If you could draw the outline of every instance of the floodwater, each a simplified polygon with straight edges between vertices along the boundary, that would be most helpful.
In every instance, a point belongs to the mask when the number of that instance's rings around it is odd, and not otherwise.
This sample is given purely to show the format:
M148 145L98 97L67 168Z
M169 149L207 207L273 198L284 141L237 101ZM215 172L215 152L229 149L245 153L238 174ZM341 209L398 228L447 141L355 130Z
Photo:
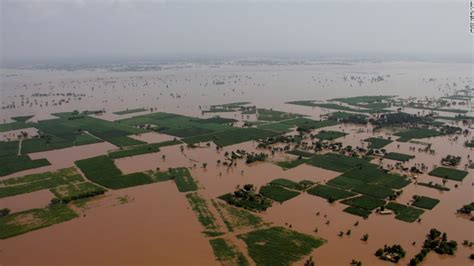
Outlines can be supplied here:
M417 96L439 97L472 83L471 65L457 64L392 62L388 63L366 63L345 65L319 64L314 65L256 66L223 65L214 68L202 66L166 69L152 72L116 72L105 70L88 71L3 70L5 74L19 74L2 78L0 119L7 121L13 116L35 114L34 119L51 119L50 113L74 110L91 110L104 109L108 112L99 118L113 120L130 117L138 114L116 115L111 112L142 107L200 117L211 117L216 114L202 114L200 110L210 105L240 101L250 101L257 106L304 114L316 119L332 110L283 104L289 100L324 99L361 95L396 94L404 97ZM218 264L201 226L182 193L178 192L174 183L170 181L110 192L77 209L82 216L73 220L5 240L0 242L0 264L11 265L147 265L213 265ZM426 257L423 265L470 265L469 256L474 250L461 245L463 240L474 241L474 227L472 222L455 214L461 206L474 201L474 171L468 168L469 174L462 182L448 181L446 185L452 191L445 192L410 184L396 202L409 203L413 195L424 195L442 200L433 210L424 212L421 223L408 223L397 220L391 215L372 214L367 220L342 212L346 206L339 203L329 204L326 200L304 193L282 204L275 203L273 207L259 214L265 221L280 226L292 225L292 229L326 239L327 243L311 254L318 265L348 265L352 259L360 260L366 265L391 265L374 257L375 251L384 245L401 244L407 252L407 257L398 264L404 265L420 251L425 236L432 227L447 232L449 238L457 241L459 245L455 256L439 256L432 252ZM200 188L200 194L211 199L232 191L238 186L250 183L259 187L276 178L287 178L295 181L308 180L315 182L324 182L340 174L304 164L286 171L270 162L259 162L248 165L241 159L232 167L224 166L224 153L242 149L251 152L267 152L271 162L297 157L278 152L273 155L267 150L258 150L256 142L250 141L217 150L214 144L191 149L184 145L183 151L177 146L162 147L159 152L118 159L114 162L125 174L141 171L160 169L164 171L171 167L189 167ZM464 141L472 138L472 134L454 140L448 137L429 138L421 141L432 143L435 154L419 152L417 144L393 142L384 149L417 156L402 165L409 167L423 162L431 170L447 154L463 156L463 160L458 168L463 169L469 155L474 155L474 150L463 147ZM74 166L74 161L107 153L117 147L107 142L31 154L32 159L47 158L51 165L6 176L1 179L54 170ZM17 211L45 206L52 196L48 190L1 199L0 206ZM374 136L389 137L391 132L385 131L373 134L370 126L337 125L326 129L342 131L350 134L337 140L345 145L368 147L364 139ZM149 143L171 140L175 137L157 133L147 133L131 137ZM255 116L242 116L235 113L220 113L221 117L255 120ZM420 181L441 183L441 179L422 174L416 178ZM344 76L354 76L364 82L344 81ZM384 166L395 165L395 161L385 159L381 162ZM122 205L117 197L128 196L129 202ZM339 237L338 232L352 230L350 236ZM369 80L380 75L385 79L378 83ZM364 243L360 239L366 232L370 239ZM214 85L213 81L225 80L225 85ZM232 237L240 249L246 245ZM56 93L77 93L65 97ZM470 111L467 115L473 115L471 107L462 106ZM304 259L296 264L302 266Z

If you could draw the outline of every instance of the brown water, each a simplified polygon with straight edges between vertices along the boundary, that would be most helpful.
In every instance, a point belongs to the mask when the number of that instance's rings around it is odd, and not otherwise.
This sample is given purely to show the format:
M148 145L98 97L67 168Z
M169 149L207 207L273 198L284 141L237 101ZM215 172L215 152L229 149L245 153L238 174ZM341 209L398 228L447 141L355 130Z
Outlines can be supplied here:
M11 116L37 114L33 120L51 118L50 113L75 109L86 110L106 109L108 113L100 117L111 120L130 117L136 114L118 116L110 112L140 107L155 108L161 111L200 116L199 106L240 101L251 101L261 107L272 107L279 110L304 114L317 118L331 110L283 104L286 100L323 99L371 94L397 94L403 96L440 96L453 90L454 86L447 87L446 83L456 81L458 89L472 81L471 66L466 64L396 63L369 63L349 65L243 66L222 66L218 68L198 67L147 72L71 71L5 70L5 73L18 73L16 77L2 78L1 101L3 107L15 100L17 108L1 110L0 119L8 120ZM174 183L171 181L110 192L91 202L79 212L85 216L63 223L5 240L0 242L0 264L11 265L135 265L139 264L162 265L217 265L208 240L201 232L202 228L182 193L178 192ZM457 256L442 257L430 252L423 265L469 265L468 257L474 250L460 245L464 239L474 242L474 225L468 219L457 217L455 210L474 200L474 171L470 168L468 177L455 189L456 181L448 181L449 193L410 184L396 202L408 203L413 195L425 195L442 200L434 209L423 214L421 223L407 223L397 220L392 216L371 215L367 221L341 211L347 206L339 203L331 204L321 198L303 194L282 204L276 204L260 216L266 221L282 226L289 222L295 230L327 239L327 243L312 253L318 265L347 265L353 259L361 260L366 265L390 265L374 257L374 252L385 244L401 244L407 251L407 256L399 265L405 265L420 249L427 232L434 227L447 232L449 238L459 242ZM239 149L262 152L256 149L256 142L250 141L216 151L215 145L181 151L179 146L162 147L160 152L119 159L114 162L125 173L185 166L190 168L194 178L198 180L201 194L210 199L232 191L239 185L250 183L261 186L276 178L286 178L296 181L305 179L323 183L340 173L304 165L285 171L270 162L247 165L241 160L232 168L217 164L217 160L224 161L224 152ZM463 168L468 154L474 155L473 150L464 148L462 143L473 135L453 141L447 136L421 140L433 144L435 155L410 150L409 147L423 147L416 144L395 142L385 147L389 151L412 154L417 157L403 165L409 167L416 163L425 163L430 169L439 163L441 158L449 154L463 156L463 161L459 167ZM106 142L77 147L30 154L31 159L47 158L52 165L13 174L2 179L70 167L75 160L105 154L116 147ZM0 205L16 211L45 206L52 196L48 190L2 199ZM324 129L343 131L350 134L337 140L347 145L367 147L362 140L372 136L390 136L389 130L372 135L370 127L339 125ZM62 96L30 97L35 93L70 92L86 94L80 99L72 97L58 106L52 106L52 100L68 99ZM379 75L388 75L383 82L359 84L343 80L343 76L359 76L366 79ZM147 133L133 138L152 143L173 139L165 134ZM283 153L277 153L269 159L276 162L292 157ZM441 182L441 179L422 174L417 180ZM248 119L234 113L221 113L224 118ZM127 195L133 200L121 205L116 197ZM20 106L21 93L34 104ZM338 232L352 230L351 236L338 237ZM246 245L231 235L232 239L242 250ZM364 233L369 233L369 241L365 243L360 240ZM227 82L223 85L213 85L212 81L221 79ZM384 159L381 163L394 165L394 161ZM435 82L426 82L429 77L437 77Z

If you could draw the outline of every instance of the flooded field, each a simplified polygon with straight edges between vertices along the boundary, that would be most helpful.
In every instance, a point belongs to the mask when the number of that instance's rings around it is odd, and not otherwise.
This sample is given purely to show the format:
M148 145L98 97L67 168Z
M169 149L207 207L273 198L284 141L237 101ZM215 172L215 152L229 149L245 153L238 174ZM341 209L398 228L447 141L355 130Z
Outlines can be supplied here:
M274 201L273 206L264 211L252 213L268 226L284 227L326 241L322 245L301 256L291 264L302 266L311 255L318 265L349 265L352 260L362 261L363 265L389 265L394 263L378 259L374 253L385 245L401 244L407 254L395 265L406 265L422 248L426 236L432 228L436 228L458 243L456 254L449 256L430 252L420 265L472 265L473 245L462 245L463 241L474 242L474 223L468 216L459 214L455 211L474 201L474 169L471 168L474 148L464 145L473 139L474 120L468 122L445 120L446 125L461 128L463 132L413 139L409 141L396 141L399 128L387 127L374 131L375 124L336 123L320 128L312 128L303 134L292 124L280 132L280 128L270 129L287 136L302 136L304 144L279 141L262 148L262 141L254 139L219 147L213 141L191 142L187 132L171 135L159 130L127 135L142 144L118 146L106 141L62 148L28 153L30 160L47 159L50 164L1 176L0 181L72 167L77 168L81 177L108 189L105 194L81 200L66 202L78 217L64 222L4 239L0 243L0 265L234 265L219 259L209 241L221 237L233 243L250 265L258 264L241 235L256 230L250 226L230 230L216 202L225 202L217 198L249 183L259 188L278 178L288 179L297 183L304 180L321 185L347 172L313 164L311 160L332 152L345 153L331 148L315 149L314 134L329 131L339 132L344 136L324 142L369 150L366 138L381 137L392 141L382 149L415 157L401 162L375 154L368 162L406 177L410 182L393 201L404 205L411 204L414 196L420 195L440 200L434 209L425 209L418 221L406 222L374 211L367 219L343 211L348 205L313 195L304 190L296 196L281 203ZM232 126L244 127L245 123L259 122L258 114L239 112L205 112L212 105L240 102L249 102L256 107L303 115L310 119L320 120L336 110L324 107L285 104L290 101L305 100L325 101L333 98L372 95L396 95L403 99L414 97L421 101L453 95L456 91L473 87L472 66L467 64L412 62L342 64L328 63L285 65L241 65L237 64L168 66L156 71L134 71L122 72L105 69L66 71L56 70L2 70L0 80L1 111L0 118L7 125L15 116L32 116L27 124L48 119L59 119L51 114L64 112L105 110L103 114L92 116L109 121L116 121L156 112L164 112L204 119L216 116L237 120ZM197 184L197 189L183 192L176 177L151 181L140 185L117 189L99 178L92 177L76 161L104 156L149 144L156 144L179 140L179 145L167 145L130 155L113 157L112 164L118 169L115 178L146 172L160 173L183 167L187 168ZM46 187L32 192L0 197L0 209L7 208L13 213L46 207L57 195L50 191L53 187ZM195 192L206 201L220 234L210 235L188 197ZM459 181L429 175L449 155L461 156L460 161L453 167L468 174ZM39 133L35 128L3 130L0 134L1 142L19 140L19 146ZM289 154L289 150L304 150L310 153L308 161L288 169L279 166L279 162L301 160L300 156ZM450 108L461 109L464 116L474 117L474 104L470 101L452 101ZM400 107L404 113L427 115L429 110ZM248 163L248 158L240 154L265 154L265 159ZM446 191L419 185L419 182L442 184ZM143 107L148 110L119 114L114 113ZM427 166L421 173L410 172L409 168ZM454 112L444 110L436 115L454 117ZM0 190L10 185L0 182ZM28 131L24 137L16 137L23 131ZM381 114L370 114L375 121ZM390 106L389 110L397 112L397 106ZM360 240L367 233L368 241ZM210 140L221 141L220 136ZM351 169L362 168L359 164Z

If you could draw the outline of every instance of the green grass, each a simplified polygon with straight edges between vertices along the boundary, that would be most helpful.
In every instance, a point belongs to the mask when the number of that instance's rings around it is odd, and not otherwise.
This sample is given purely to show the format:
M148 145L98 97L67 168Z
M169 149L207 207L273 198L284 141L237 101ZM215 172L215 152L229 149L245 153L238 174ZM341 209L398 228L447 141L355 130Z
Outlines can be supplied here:
M55 205L42 209L31 209L29 210L11 214L4 217L0 217L0 239L5 239L35 230L70 220L79 216L76 213L63 204Z
M217 238L209 240L215 256L218 261L222 263L222 265L232 265L245 266L249 265L249 263L244 255L239 251L235 245L234 245L228 240L221 238Z
M273 180L269 183L272 185L276 185L288 188L294 190L304 190L304 186L300 184L290 180L282 178L277 179Z
M384 158L394 160L405 162L410 160L411 159L415 158L415 156L411 155L404 154L395 152L390 152L386 154L385 153Z
M284 112L267 109L257 109L257 118L258 120L269 121L278 121L291 119L301 117L304 115L288 113Z
M147 144L135 146L121 150L110 152L109 155L110 158L115 159L126 157L139 155L151 153L159 152L161 147L180 144L181 142L177 140L169 140L171 141L166 141L158 143Z
M341 203L352 206L362 208L368 210L372 210L374 209L385 205L385 200L380 199L373 197L364 195L353 198L351 198L341 201Z
M105 193L107 190L95 184L88 182L81 182L79 183L69 183L69 184L52 188L50 190L55 196L57 198L63 202L69 202L75 200L91 197Z
M19 145L19 141L0 141L0 158L8 156L14 156L18 155Z
M250 257L254 260L257 265L289 265L300 260L311 253L313 249L317 248L326 242L324 240L315 238L314 237L280 227L270 227L272 228L258 230L237 236L246 243Z
M148 110L144 108L137 108L135 109L129 109L121 111L113 112L113 114L119 115L132 114L130 113L144 112Z
M393 134L400 137L397 141L402 142L407 142L411 140L412 139L420 139L432 137L440 136L443 134L440 132L435 130L429 129L411 129L406 131L400 132Z
M351 214L366 218L372 213L370 210L367 210L362 208L351 206L347 207L343 210L343 211Z
M23 194L45 189L49 189L60 186L69 184L76 183L84 182L84 178L76 172L74 168L66 168L53 172L49 172L37 174L32 174L20 177L11 178L0 181L0 198Z
M468 172L461 170L451 168L443 167L438 167L428 173L430 174L429 175L448 179L458 181L462 181L468 174Z
M296 191L292 191L284 188L280 186L272 185L265 185L267 186L262 186L260 189L260 194L261 194L266 197L276 201L282 203L295 197L299 195L300 193Z
M216 145L221 146L227 146L253 140L263 139L277 135L279 133L275 132L256 128L233 128L226 131L197 136L183 139L183 141L189 144L195 144L201 142L206 142L213 141Z
M310 194L317 196L330 200L334 200L334 201L351 197L356 195L357 194L348 191L333 187L325 185L318 185L306 191Z
M425 196L416 196L412 205L419 208L428 209L430 210L434 208L440 201L440 200L432 198Z
M308 159L295 159L297 160L288 161L284 161L276 162L277 165L285 170L290 169L296 167L300 165L308 162Z
M357 166L369 164L369 161L365 159L345 156L340 154L332 153L328 153L323 155L314 155L308 162L310 165L321 168L338 172L346 172Z
M411 222L409 223L416 221L424 212L425 211L419 209L408 206L393 202L389 202L385 207L386 208L394 211L396 214L395 218L406 222Z
M38 159L34 160L30 159L28 155L22 155L18 156L15 155L11 156L0 157L0 176L4 176L18 172L30 169L37 168L50 165L50 162L46 159Z
M202 226L205 228L205 232L215 235L221 233L215 217L209 209L207 201L198 194L199 193L193 192L195 193L190 193L186 194L186 197L197 217Z
M313 136L317 138L320 140L334 140L336 139L344 136L348 134L347 133L335 131L324 131L324 130L320 132L317 134Z
M181 192L185 192L194 191L198 189L197 183L196 182L192 177L188 169L183 167L179 168L175 168L171 170L171 173L174 177L175 182L179 191Z
M255 229L258 228L264 224L262 219L258 216L257 216L250 212L240 208L235 207L216 201L212 201L212 202L225 224L229 231L232 232L236 229L249 228Z
M380 149L393 142L392 140L385 139L377 137L372 137L364 140L365 142L369 142L368 148L371 149Z

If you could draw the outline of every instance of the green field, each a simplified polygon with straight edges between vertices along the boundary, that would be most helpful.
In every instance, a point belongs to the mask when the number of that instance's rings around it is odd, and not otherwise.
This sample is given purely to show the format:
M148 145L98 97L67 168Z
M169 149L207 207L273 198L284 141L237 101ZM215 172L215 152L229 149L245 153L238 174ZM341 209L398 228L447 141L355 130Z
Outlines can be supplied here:
M263 139L277 135L279 133L275 132L256 128L233 128L226 131L197 136L183 139L183 141L189 144L195 144L201 142L206 142L213 141L216 145L221 146L227 146L253 140Z
M396 189L400 189L404 187L410 183L408 179L402 176L396 174L392 174L380 169L375 165L371 164L359 165L361 166L355 167L349 171L344 173L343 176L346 177L359 180L365 183L382 186L388 188Z
M305 106L316 107L335 110L352 112L369 113L377 113L384 112L383 110L377 109L358 109L347 106L337 104L333 103L317 103L313 100L301 100L303 101L298 101L286 102L286 104L300 105Z
M357 166L370 164L368 160L354 157L350 157L339 154L333 153L328 153L323 155L314 155L308 162L310 165L321 168L338 172L346 172L353 168Z
M237 236L246 243L250 257L254 260L257 265L289 265L300 260L311 253L313 249L317 248L326 242L324 240L320 239L281 227L270 227L272 228L258 230Z
M287 124L298 127L299 131L306 131L314 129L317 129L325 127L332 126L339 124L339 123L333 120L324 120L318 121L306 118L294 118L296 119L286 120L281 123Z
M286 133L291 131L291 128L295 127L292 125L281 122L277 122L275 123L269 123L258 125L257 128L267 130L276 132L281 133Z
M234 245L228 240L221 238L218 238L209 240L215 256L218 261L223 265L230 265L245 266L249 265L249 263L244 255L239 251L235 245Z
M273 180L269 183L272 185L276 185L288 188L294 190L304 190L305 187L299 183L297 183L288 179L280 178Z
M385 200L369 196L364 195L353 198L351 198L341 201L341 203L352 206L362 208L368 210L374 210L374 209L385 205Z
M395 191L389 188L383 187L378 185L370 184L362 184L364 185L357 186L352 189L352 191L362 194L382 199L386 199L390 196L395 194Z
M287 113L285 112L277 111L269 109L257 109L257 118L258 120L267 121L279 121L297 118L302 116L303 115L297 114Z
M369 142L368 148L371 149L380 149L393 142L392 140L385 139L377 137L372 137L364 140L365 142Z
M18 156L12 155L14 156L8 156L0 157L0 176L4 176L21 171L50 165L50 162L46 159L40 159L32 160L26 155L22 155Z
M462 181L468 174L469 173L465 171L452 168L442 167L438 167L428 173L430 174L429 175L448 179L458 181Z
M173 176L178 189L181 192L185 192L194 191L198 189L197 183L196 182L191 175L191 174L187 168L183 167L179 168L175 168L170 171Z
M109 153L109 157L113 159L116 159L126 157L139 155L151 153L159 152L161 147L180 144L181 142L177 140L169 140L171 141L166 141L158 143L147 144L134 146L133 147L125 148L121 150L114 151Z
M32 123L28 123L20 122L15 121L15 122L0 124L0 132L5 132L9 131L22 129L34 127L32 125Z
M199 193L193 192L195 193L190 193L186 194L186 197L197 217L202 226L205 228L205 233L214 236L222 233L220 231L215 217L209 209L207 201L198 194Z
M45 189L49 189L64 185L73 184L84 182L84 178L76 172L74 168L66 168L53 172L49 172L37 174L32 174L20 177L11 178L0 181L0 198L12 196L36 191Z
M307 193L324 198L329 200L334 201L351 197L356 195L357 194L348 191L329 186L325 185L318 185L308 190L307 189Z
M42 228L67 221L79 217L76 213L63 204L58 204L42 209L32 209L8 215L0 218L0 239L4 239L8 238Z
M389 202L385 207L386 208L394 211L396 214L395 218L406 222L411 222L409 223L416 221L424 212L425 211L419 209L408 206L393 202Z
M351 206L347 207L346 207L343 211L351 214L366 218L372 213L372 211L357 207Z
M395 152L390 152L386 154L385 153L384 158L394 160L405 162L410 160L411 159L415 158L415 156L411 155L404 154Z
M300 165L308 162L308 159L295 159L297 160L288 161L284 161L276 162L277 165L285 170L289 169L294 168Z
M229 231L232 232L236 229L250 228L255 229L260 227L265 224L262 219L258 216L246 210L222 203L222 202L213 200L212 202L225 224Z
M289 190L277 185L265 185L260 188L260 194L261 194L266 197L276 201L282 203L295 197L299 195L300 193L296 191Z
M133 109L129 109L121 111L113 112L113 114L120 115L130 114L132 113L143 112L148 111L147 109L143 108L137 108Z
M71 201L76 200L92 197L98 195L104 194L107 190L95 184L88 182L81 182L79 183L70 183L66 185L58 186L50 189L57 199L59 199L63 203L67 203Z
M412 139L420 139L432 137L440 136L443 134L440 132L435 130L429 129L409 129L409 130L401 132L395 133L394 135L401 137L396 141L403 142L407 142L411 140Z
M430 210L434 208L440 201L440 200L432 198L425 196L414 196L414 201L412 205L416 207L417 207Z
M286 153L291 154L296 156L300 156L305 158L309 158L315 155L315 153L311 152L304 151L296 149L292 149L294 150L287 151Z
M328 131L322 130L317 134L313 136L317 138L320 140L334 140L336 139L344 136L348 134L347 133L335 131Z

